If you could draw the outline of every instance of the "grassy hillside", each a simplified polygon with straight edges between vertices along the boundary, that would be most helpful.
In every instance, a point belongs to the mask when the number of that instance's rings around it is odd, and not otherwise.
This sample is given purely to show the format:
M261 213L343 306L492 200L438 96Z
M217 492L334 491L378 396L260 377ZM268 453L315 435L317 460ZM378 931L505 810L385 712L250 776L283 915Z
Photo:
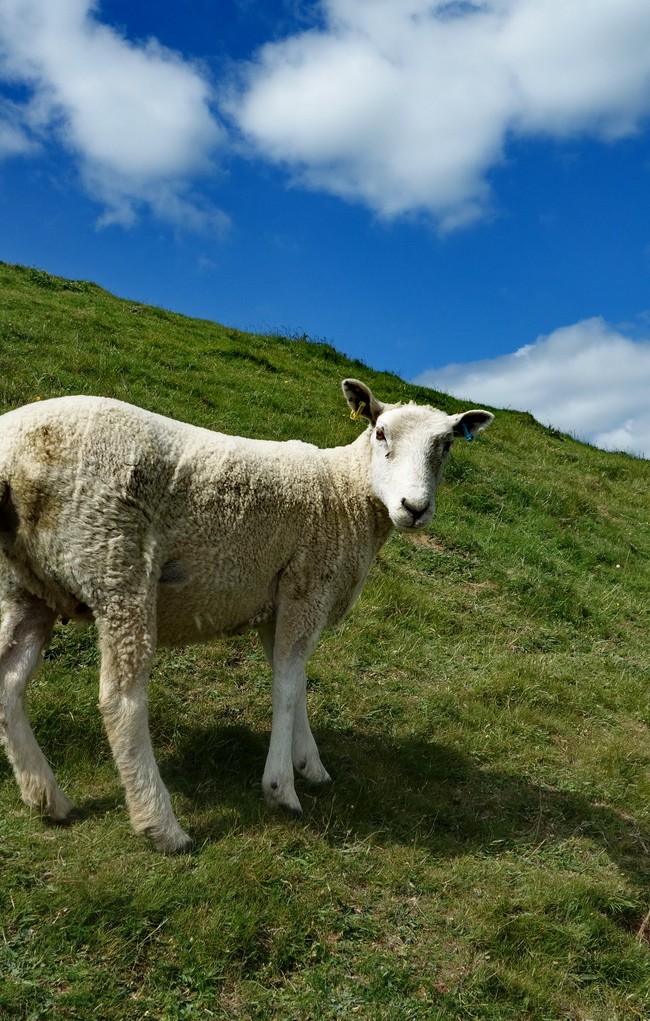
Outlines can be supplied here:
M262 802L260 783L270 728L270 676L254 636L160 654L151 688L151 728L158 759L182 823L197 840L193 855L164 859L132 835L97 709L97 660L92 634L61 627L30 695L30 718L62 785L82 808L82 819L67 829L46 827L20 803L9 765L0 757L0 1018L192 1019L450 1021L613 1021L647 1017L650 1000L649 562L650 463L593 449L539 425L527 414L499 411L493 428L475 444L456 443L435 520L424 535L392 537L378 559L359 602L343 626L323 639L309 666L312 727L335 786L325 792L297 785L306 815L299 823L271 815ZM298 339L250 335L116 298L91 283L60 280L36 270L0 264L0 399L3 410L34 399L79 392L111 395L201 425L261 437L299 437L324 446L348 442L361 428L350 420L338 384L345 375L361 376L384 400L417 399L454 412L460 403L349 361L331 347Z

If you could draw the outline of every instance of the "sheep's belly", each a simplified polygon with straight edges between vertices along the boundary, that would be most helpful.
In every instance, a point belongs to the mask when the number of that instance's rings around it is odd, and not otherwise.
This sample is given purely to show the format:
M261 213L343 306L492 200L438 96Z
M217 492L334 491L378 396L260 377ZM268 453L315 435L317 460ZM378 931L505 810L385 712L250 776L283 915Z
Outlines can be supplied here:
M157 618L158 642L164 645L179 645L206 642L218 637L240 633L272 619L274 614L273 603L266 593L256 599L249 597L245 599L194 600L188 592L181 589L175 592L159 591Z

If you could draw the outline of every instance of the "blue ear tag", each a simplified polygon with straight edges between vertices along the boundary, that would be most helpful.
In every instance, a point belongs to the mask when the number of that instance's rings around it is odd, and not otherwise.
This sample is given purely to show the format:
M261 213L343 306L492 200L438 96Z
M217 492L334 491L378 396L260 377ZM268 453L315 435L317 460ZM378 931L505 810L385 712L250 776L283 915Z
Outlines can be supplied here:
M473 440L474 438L472 434L465 423L463 421L463 427L465 439L469 442Z

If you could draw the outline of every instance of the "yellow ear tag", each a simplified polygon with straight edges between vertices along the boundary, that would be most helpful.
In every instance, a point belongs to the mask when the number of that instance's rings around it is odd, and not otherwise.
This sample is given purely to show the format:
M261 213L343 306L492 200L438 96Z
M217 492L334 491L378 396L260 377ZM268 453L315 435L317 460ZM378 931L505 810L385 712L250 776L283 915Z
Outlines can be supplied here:
M357 409L351 411L350 418L355 421L360 417L366 405L364 402L360 402Z

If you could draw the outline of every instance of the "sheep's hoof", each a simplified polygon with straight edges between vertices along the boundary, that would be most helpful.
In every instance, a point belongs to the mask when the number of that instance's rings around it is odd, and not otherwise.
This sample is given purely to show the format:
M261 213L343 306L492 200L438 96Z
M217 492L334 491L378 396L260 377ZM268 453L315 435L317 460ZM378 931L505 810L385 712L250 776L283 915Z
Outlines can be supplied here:
M315 777L309 777L311 783L322 785L330 785L334 782L331 777L327 771L322 766L318 773Z
M22 792L23 801L28 807L39 812L44 822L59 825L66 825L78 817L78 808L59 788L55 790L49 790L35 792L33 789Z
M83 819L84 815L83 811L73 804L65 816L55 816L48 814L43 815L42 819L45 825L50 827L65 828Z
M327 771L319 761L317 764L309 763L305 760L302 760L295 765L298 774L311 783L325 785L332 783L332 779Z
M272 781L268 784L263 785L265 798L267 805L274 810L281 810L287 813L291 817L295 819L302 817L302 808L298 799L292 786L290 791L285 788L283 792L281 784L276 781Z
M155 826L149 826L143 831L144 835L148 838L156 850L166 855L175 855L189 852L192 848L192 839L179 827L178 832L170 833Z

